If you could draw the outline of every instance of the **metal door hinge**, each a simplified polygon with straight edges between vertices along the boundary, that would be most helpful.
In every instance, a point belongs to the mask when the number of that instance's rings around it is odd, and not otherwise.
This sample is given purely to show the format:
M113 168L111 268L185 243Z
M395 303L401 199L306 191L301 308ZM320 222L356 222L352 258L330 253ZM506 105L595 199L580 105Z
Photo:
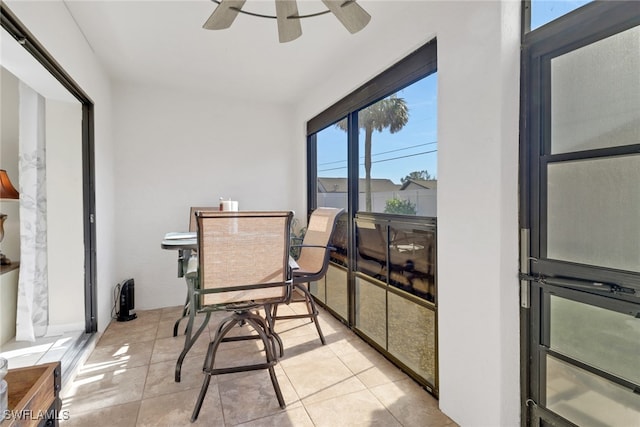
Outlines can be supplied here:
M529 247L530 229L520 229L520 306L523 308L530 309L530 285L528 280L523 278L524 275L528 275L529 271Z

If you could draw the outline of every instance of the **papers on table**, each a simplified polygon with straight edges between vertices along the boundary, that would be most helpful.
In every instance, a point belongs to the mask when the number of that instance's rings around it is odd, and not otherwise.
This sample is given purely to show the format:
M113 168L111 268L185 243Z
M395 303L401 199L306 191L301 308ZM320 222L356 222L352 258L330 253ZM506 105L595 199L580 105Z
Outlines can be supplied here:
M171 249L175 250L188 249L194 250L197 249L197 237L196 232L170 232L165 235L161 245L162 249Z
M196 239L196 232L170 232L165 235L164 240L189 239Z

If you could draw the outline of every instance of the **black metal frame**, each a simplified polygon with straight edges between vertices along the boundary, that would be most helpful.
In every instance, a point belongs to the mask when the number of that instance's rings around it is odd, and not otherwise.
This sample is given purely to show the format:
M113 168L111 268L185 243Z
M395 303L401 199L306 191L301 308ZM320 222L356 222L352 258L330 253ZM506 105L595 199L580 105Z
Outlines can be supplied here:
M434 38L421 47L307 122L307 196L308 216L317 206L317 133L345 118L348 124L347 139L347 162L348 166L347 181L348 190L347 207L347 254L348 258L347 279L348 301L348 319L344 319L337 313L321 301L317 302L350 327L355 326L355 300L356 232L355 219L359 209L358 200L359 189L358 142L359 135L358 118L358 111L432 74L437 72L437 40ZM436 370L436 384L428 384L409 368L370 340L367 340L387 357L392 360L421 383L434 395L438 397L437 378L437 366ZM386 216L383 214L366 213L375 216ZM409 293L402 293L409 297Z
M84 289L85 311L85 333L92 333L97 331L97 301L96 286L97 274L95 204L95 186L94 111L94 105L93 101L25 26L13 13L4 2L0 2L0 25L20 44L82 104L82 159L84 237L84 249L85 257L84 264L85 278Z
M558 154L551 154L550 139L550 108L551 84L550 67L551 59L633 27L640 24L640 14L632 1L594 1L529 33L530 1L524 0L523 5L523 52L521 64L520 165L520 227L530 238L521 257L531 257L523 262L526 268L524 278L530 285L527 304L521 303L521 368L522 426L542 423L552 425L574 425L567 420L544 407L545 398L545 354L552 354L574 365L631 389L638 386L623 379L555 353L548 348L549 296L551 292L582 303L594 305L626 313L638 306L639 298L628 293L600 291L593 284L598 281L622 286L640 293L640 274L555 260L546 259L547 166L552 163L632 154L640 151L640 144ZM572 280L579 290L572 290ZM551 277L545 282L545 276Z

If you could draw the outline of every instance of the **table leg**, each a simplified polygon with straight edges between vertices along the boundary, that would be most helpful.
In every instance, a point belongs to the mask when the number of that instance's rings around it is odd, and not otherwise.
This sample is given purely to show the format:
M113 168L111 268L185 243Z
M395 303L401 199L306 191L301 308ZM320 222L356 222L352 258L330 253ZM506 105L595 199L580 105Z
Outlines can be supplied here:
M180 249L178 252L178 277L184 277L188 266L188 261L191 257L192 251L191 249ZM189 292L187 292L187 296L182 312L182 316L175 322L173 330L173 335L175 338L178 334L178 328L180 323L184 318L188 316L190 306L189 302L190 302Z

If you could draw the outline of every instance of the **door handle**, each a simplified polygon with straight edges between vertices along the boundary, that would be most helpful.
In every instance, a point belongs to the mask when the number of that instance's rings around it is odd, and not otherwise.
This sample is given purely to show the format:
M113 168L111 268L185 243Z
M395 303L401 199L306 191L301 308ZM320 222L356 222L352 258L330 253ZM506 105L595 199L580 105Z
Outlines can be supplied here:
M636 295L636 289L615 284L576 279L572 279L556 277L550 277L541 275L537 276L533 276L528 274L520 274L520 279L523 280L534 281L539 283L571 288L578 289L632 295Z

